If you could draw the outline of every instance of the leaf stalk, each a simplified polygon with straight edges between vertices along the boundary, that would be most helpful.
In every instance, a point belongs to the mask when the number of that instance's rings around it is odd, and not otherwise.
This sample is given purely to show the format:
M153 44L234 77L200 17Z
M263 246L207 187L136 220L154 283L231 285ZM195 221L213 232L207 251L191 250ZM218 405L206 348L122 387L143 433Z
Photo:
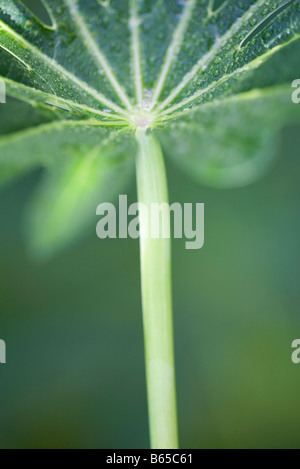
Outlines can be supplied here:
M140 230L142 234L140 241L142 293L146 370L150 434L152 449L178 449L177 412L175 378L171 282L171 245L170 238L163 238L162 233L170 222L170 218L162 215L159 238L153 238L144 236L146 228L150 234L154 220L147 216L146 212L151 213L151 206L155 203L168 203L168 193L166 173L162 151L160 145L152 133L144 129L137 129L136 136L139 147L136 165L137 171L138 200L147 207L147 212L140 211Z

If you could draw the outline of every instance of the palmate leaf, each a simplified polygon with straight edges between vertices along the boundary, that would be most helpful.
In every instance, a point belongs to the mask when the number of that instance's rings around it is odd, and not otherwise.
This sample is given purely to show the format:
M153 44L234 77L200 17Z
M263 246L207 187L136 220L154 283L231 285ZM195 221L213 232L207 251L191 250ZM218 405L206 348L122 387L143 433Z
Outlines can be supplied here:
M96 204L119 192L128 177L128 163L134 160L136 149L134 133L137 127L149 127L159 138L166 153L197 181L219 187L233 187L252 182L266 170L275 156L279 129L287 122L300 120L300 105L292 104L292 81L300 77L300 1L241 0L43 0L51 21L49 25L36 17L21 1L2 0L0 8L0 75L6 84L8 103L0 105L0 183L41 165L47 169L43 184L29 210L31 241L39 252L52 252L71 240L94 215Z

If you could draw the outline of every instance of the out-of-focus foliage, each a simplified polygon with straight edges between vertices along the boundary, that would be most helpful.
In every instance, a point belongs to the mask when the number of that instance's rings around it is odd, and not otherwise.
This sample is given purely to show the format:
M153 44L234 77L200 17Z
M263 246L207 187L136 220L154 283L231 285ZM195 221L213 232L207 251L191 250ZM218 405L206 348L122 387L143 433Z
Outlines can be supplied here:
M300 336L299 291L300 261L299 239L300 231L300 174L299 159L300 137L299 126L285 131L278 148L279 163L258 183L236 190L219 191L200 187L170 165L170 202L204 202L206 206L206 244L199 253L185 251L183 239L173 242L174 309L180 437L181 448L299 448L300 390L300 368L291 361L291 342ZM23 210L37 183L38 174L13 184L3 192L0 201L0 336L7 343L7 365L0 365L0 448L13 448L144 448L148 447L141 308L137 287L139 280L139 240L96 240L94 224L88 231L86 241L45 263L35 264L26 254L21 232ZM133 186L129 194L129 203L137 201Z

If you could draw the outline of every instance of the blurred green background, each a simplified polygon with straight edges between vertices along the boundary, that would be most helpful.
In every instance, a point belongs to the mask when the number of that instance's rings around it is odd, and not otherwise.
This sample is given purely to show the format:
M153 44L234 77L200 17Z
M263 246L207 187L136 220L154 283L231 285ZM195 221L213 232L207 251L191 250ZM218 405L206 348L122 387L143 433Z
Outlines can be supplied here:
M189 180L172 165L168 165L171 202L204 202L206 206L206 245L201 251L186 251L183 240L173 242L174 309L180 439L182 448L300 448L299 436L300 410L300 367L291 363L291 341L300 337L299 294L300 253L299 246L300 224L300 168L299 163L300 127L288 127L283 132L276 165L262 181L244 189L221 191L200 187ZM141 312L138 241L130 240L97 240L95 230L97 219L85 240L48 262L38 263L28 255L22 232L25 207L41 176L39 171L17 181L0 193L0 337L7 343L7 365L0 365L0 448L148 448L147 413ZM131 203L137 200L133 183L129 193Z
M175 332L181 448L299 448L300 391L300 367L291 363L291 342L300 337L299 294L300 175L299 158L300 136L299 127L290 127L282 132L282 143L277 152L281 157L268 175L257 184L238 190L221 191L198 187L173 167L168 165L171 201L188 202L206 202L206 245L201 251L186 251L183 239L173 242ZM22 235L23 212L26 202L36 187L41 174L35 173L23 178L0 193L0 271L1 297L0 337L7 342L7 365L0 365L0 448L148 448L148 437L141 313L138 242L131 240L97 240L95 233L96 219L87 239L47 263L37 263L27 255ZM134 184L129 195L132 202L136 198Z

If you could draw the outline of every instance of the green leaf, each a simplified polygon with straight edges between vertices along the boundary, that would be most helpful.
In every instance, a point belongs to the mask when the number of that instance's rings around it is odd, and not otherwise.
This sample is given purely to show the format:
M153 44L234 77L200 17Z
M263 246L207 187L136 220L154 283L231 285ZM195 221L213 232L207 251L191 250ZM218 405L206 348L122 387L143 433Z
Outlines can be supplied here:
M300 116L297 107L291 103L291 87L282 86L274 89L255 90L203 105L200 109L189 114L180 120L171 123L167 130L162 131L159 135L166 153L175 160L178 165L196 181L219 188L229 188L242 186L254 182L266 172L274 161L280 142L280 130L283 122L300 122Z
M2 137L9 134L13 134L19 131L25 130L27 128L34 127L42 123L47 123L52 121L56 118L52 111L45 109L34 108L30 104L26 104L12 98L8 97L6 105L0 105L0 142Z
M5 136L0 139L0 156L1 178L18 176L24 172L41 166L50 169L54 168L57 169L67 160L85 150L88 153L95 148L98 149L104 148L104 154L109 161L114 159L122 151L124 158L129 158L133 156L134 152L134 142L129 135L123 133L117 130L111 131L107 128L98 127L96 123L87 125L87 121L66 121L51 122L41 125L31 127L23 131L15 132Z
M168 155L200 182L220 187L239 186L253 181L263 173L274 159L280 128L291 120L299 121L300 107L292 103L292 82L300 76L300 0L226 0L222 2L212 0L43 0L51 21L47 23L25 6L26 1L2 0L0 8L0 78L5 82L9 103L0 105L0 183L41 165L50 169L47 188L40 192L41 209L34 203L36 213L43 212L43 222L33 221L32 239L46 251L48 242L50 251L72 238L65 228L54 227L64 220L74 220L74 213L85 211L83 199L75 197L77 180L89 181L80 190L90 200L95 187L117 154L133 160L135 155L134 132L138 127L149 128L157 133ZM110 184L111 192L118 193L123 173L115 166L116 176ZM59 208L47 206L51 198L43 194L55 193L55 186L60 202ZM95 164L99 179L86 176L87 169ZM47 234L38 233L37 223L48 226ZM98 155L93 164L89 161L95 150ZM40 215L32 215L30 220L41 220ZM70 192L62 190L65 185L70 188Z
M103 201L114 201L117 192L124 190L124 184L130 180L133 172L132 158L126 158L134 150L124 143L118 146L111 140L105 145L96 146L91 149L84 144L77 154L71 156L58 165L53 166L52 170L46 173L38 190L28 208L26 220L26 228L30 250L39 257L49 257L66 246L79 238L88 228L92 228L95 221L96 206Z

